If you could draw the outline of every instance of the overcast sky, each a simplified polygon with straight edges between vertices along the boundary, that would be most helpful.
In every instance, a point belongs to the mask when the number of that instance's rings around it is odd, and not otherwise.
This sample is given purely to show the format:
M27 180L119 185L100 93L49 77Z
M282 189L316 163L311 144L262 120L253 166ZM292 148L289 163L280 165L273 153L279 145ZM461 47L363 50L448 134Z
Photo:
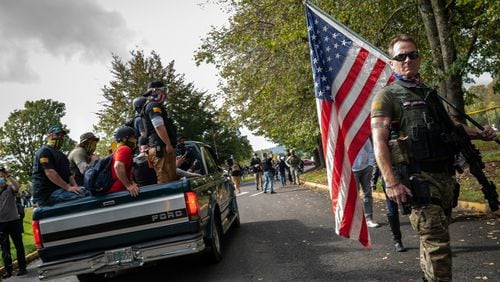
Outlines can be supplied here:
M125 60L130 59L129 51L139 48L148 54L153 50L160 55L164 64L174 60L177 72L186 74L186 81L192 81L198 89L216 92L217 79L215 67L204 64L197 68L192 57L211 26L221 26L227 23L228 15L221 11L217 6L206 4L204 0L149 0L145 1L123 0L0 0L0 91L2 99L0 111L0 125L3 125L13 110L22 109L26 100L52 99L66 104L66 115L62 120L71 130L70 137L77 141L81 133L91 130L93 124L97 123L96 113L99 109L99 102L103 101L101 90L111 79L110 68L111 54L117 54ZM261 137L256 137L243 129L243 134L249 135L250 141L255 150L275 146Z

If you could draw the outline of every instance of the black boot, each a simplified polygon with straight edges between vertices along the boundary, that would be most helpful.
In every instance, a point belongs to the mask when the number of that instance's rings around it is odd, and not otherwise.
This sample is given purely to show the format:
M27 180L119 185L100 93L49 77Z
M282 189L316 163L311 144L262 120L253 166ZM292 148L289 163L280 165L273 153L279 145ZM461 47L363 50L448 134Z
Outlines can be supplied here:
M10 270L7 270L3 273L2 278L2 279L6 279L12 276L12 270L8 271Z
M406 250L403 245L401 239L402 237L400 229L399 215L392 216L388 215L388 219L393 237L395 250L398 252L402 252L406 251Z

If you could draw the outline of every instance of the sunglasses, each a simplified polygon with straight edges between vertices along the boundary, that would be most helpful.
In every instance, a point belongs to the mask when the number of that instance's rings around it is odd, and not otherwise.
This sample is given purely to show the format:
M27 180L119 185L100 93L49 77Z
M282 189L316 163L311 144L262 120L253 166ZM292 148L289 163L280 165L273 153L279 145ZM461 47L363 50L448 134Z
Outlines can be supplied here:
M398 54L391 59L399 62L402 62L406 60L407 57L412 60L419 58L419 54L418 51L413 51L409 53Z
M153 91L158 91L156 90L162 91L166 93L167 92L167 88L165 87L162 87L158 88L153 88Z

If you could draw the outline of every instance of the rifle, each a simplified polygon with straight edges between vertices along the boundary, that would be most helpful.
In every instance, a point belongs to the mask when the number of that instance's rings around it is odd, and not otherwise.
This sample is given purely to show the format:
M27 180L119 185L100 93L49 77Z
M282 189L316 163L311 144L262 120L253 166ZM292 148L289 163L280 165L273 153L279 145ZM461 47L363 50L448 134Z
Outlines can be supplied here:
M484 163L482 161L481 155L479 151L471 141L469 136L462 125L455 125L452 121L450 117L447 115L442 119L448 122L452 130L449 136L448 135L449 140L454 146L464 157L466 161L469 165L469 169L471 173L477 180L482 187L481 190L483 193L485 198L488 202L491 211L497 211L499 208L499 202L495 184L487 178L483 171L485 167ZM485 130L482 126L465 113L460 110L448 100L433 91L436 96L450 106L455 109L457 113L468 120L481 130ZM496 140L496 142L500 144L500 141Z

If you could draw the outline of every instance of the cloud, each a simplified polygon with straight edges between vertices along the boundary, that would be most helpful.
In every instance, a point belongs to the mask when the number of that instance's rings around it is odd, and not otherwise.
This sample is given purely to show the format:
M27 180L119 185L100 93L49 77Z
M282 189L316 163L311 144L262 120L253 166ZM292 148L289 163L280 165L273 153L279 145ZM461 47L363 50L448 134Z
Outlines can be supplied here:
M34 82L39 80L39 76L29 67L28 62L28 57L27 50L23 48L19 48L14 44L10 41L0 41L0 62L2 62L0 65L0 82L10 82L27 83Z
M70 59L78 55L83 61L92 62L102 62L109 61L112 53L123 57L127 52L127 44L134 34L127 26L124 18L118 12L106 11L93 0L68 1L64 0L38 0L34 1L26 0L0 0L0 52L0 61L4 64L0 68L0 81L32 81L37 79L37 75L30 67L28 59L31 52L40 52L47 53L55 57L62 57Z

